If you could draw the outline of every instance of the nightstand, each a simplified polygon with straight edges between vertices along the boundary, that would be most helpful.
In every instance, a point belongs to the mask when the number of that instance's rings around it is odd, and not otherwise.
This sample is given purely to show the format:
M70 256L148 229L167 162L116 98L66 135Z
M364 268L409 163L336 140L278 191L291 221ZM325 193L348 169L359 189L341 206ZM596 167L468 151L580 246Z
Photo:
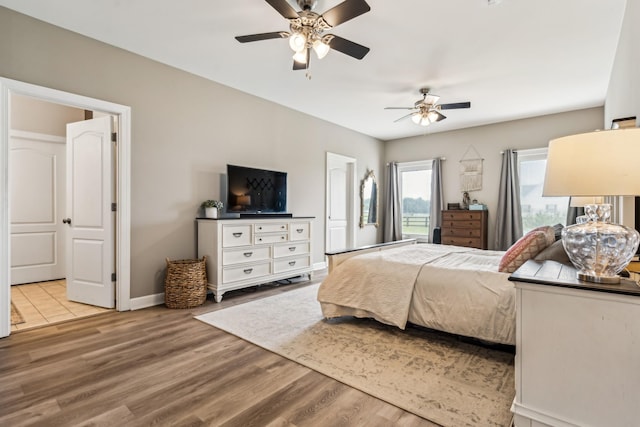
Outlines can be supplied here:
M516 394L512 408L516 427L555 426L637 426L640 419L640 408L638 397L640 393L640 288L636 282L624 279L619 285L596 284L577 280L575 268L552 261L528 261L508 278L516 284L516 355L515 362Z

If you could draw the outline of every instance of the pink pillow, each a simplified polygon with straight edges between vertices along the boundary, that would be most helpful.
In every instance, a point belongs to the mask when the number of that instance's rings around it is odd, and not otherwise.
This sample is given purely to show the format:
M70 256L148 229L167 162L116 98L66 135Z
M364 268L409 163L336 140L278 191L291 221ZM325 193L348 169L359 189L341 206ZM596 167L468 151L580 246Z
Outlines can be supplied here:
M547 239L548 245L550 245L554 243L556 239L555 236L555 231L554 227L550 226L539 226L541 227L537 227L530 231L530 232L537 231L541 231L545 233Z
M510 247L503 256L499 265L499 272L512 273L528 260L533 258L548 246L550 245L548 232L535 229L529 232ZM552 232L552 241L556 239Z

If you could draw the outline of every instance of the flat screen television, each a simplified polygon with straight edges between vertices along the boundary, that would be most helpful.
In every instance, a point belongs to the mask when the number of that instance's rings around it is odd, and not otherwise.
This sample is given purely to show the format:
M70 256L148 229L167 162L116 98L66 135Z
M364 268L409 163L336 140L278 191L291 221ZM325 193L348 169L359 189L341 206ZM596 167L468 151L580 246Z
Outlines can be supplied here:
M287 194L287 173L276 171L227 164L227 212L250 213L281 213L286 212Z

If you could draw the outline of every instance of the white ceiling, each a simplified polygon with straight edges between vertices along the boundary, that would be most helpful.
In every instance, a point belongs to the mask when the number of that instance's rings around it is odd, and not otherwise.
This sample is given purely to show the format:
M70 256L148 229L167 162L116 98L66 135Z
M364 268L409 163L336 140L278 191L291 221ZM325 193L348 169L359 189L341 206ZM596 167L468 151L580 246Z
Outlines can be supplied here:
M292 71L292 53L286 40L276 39L240 44L233 36L287 30L288 22L264 0L99 0L0 0L0 5L268 100L382 140L387 140L603 105L627 0L505 0L489 6L488 0L367 0L371 11L336 27L329 32L371 48L369 54L360 61L333 50L321 61L312 56L309 80L303 71ZM384 110L388 106L410 107L421 98L420 87L430 87L443 103L471 101L471 109L444 111L447 119L424 128L408 120L393 122L407 113L402 110ZM341 0L319 0L314 11L321 13L338 4ZM298 10L295 0L288 2Z

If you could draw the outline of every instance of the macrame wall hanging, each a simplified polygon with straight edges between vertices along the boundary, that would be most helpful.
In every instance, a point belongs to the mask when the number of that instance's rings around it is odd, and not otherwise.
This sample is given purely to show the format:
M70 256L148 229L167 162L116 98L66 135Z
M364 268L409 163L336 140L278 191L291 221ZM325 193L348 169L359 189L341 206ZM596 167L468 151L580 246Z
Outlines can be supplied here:
M471 144L464 153L460 162L460 178L461 192L465 192L481 190L482 186L483 159L476 149Z

